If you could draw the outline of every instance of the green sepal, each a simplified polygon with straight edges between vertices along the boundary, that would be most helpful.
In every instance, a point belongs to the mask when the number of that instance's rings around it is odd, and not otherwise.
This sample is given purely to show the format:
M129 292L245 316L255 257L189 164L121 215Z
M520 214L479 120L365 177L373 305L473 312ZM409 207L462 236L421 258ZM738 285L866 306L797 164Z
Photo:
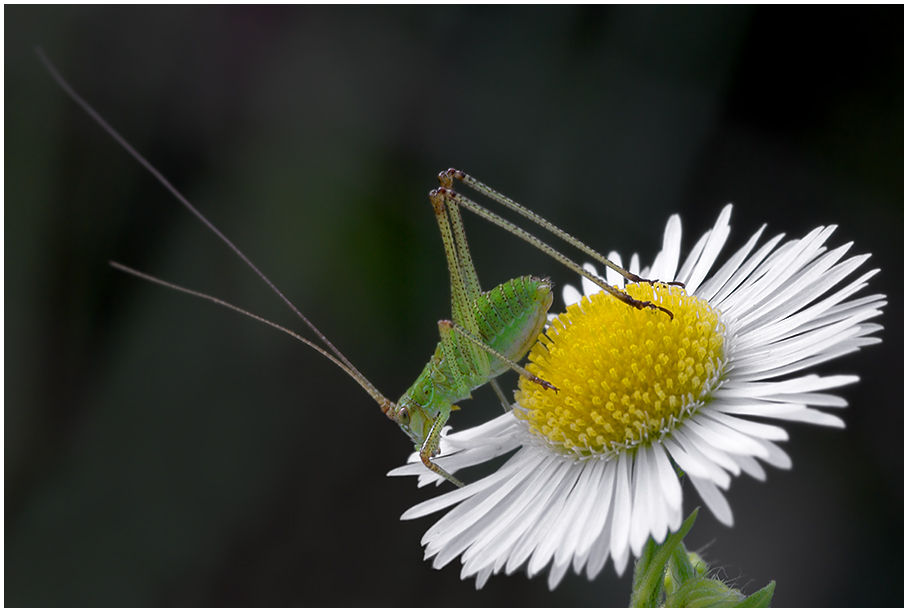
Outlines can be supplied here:
M770 583L758 591L747 597L735 607L758 608L766 608L770 607L772 598L774 593L775 581L771 581Z
M686 556L686 552L683 547L683 539L692 527L695 521L699 509L695 509L676 532L668 535L664 543L659 546L651 539L647 542L635 566L630 607L658 607L662 599L666 567L676 551L680 549L681 553Z

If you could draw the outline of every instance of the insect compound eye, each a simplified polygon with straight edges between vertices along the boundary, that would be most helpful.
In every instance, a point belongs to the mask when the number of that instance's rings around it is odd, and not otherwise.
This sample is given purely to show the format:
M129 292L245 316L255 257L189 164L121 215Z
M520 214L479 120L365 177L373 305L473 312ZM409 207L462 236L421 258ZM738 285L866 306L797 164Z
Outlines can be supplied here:
M397 414L397 418L398 422L405 425L409 423L410 419L410 412L406 406L399 408Z

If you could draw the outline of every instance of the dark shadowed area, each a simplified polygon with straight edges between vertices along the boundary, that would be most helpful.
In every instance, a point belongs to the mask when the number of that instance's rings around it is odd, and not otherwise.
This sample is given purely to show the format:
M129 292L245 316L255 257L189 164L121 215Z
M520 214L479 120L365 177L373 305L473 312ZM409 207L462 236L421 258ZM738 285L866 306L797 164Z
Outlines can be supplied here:
M551 593L542 578L494 576L481 592L459 577L459 561L437 571L423 560L419 540L433 521L399 522L402 512L431 495L410 480L384 477L410 453L410 442L340 370L303 345L232 312L113 271L109 259L214 295L306 333L259 280L86 116L52 81L32 50L39 43L77 89L267 274L377 386L395 399L414 381L438 341L437 320L450 317L449 288L442 245L427 197L438 172L455 165L514 198L601 251L654 257L669 214L680 213L688 250L729 201L735 204L727 256L766 222L767 235L801 236L820 224L839 224L830 246L853 241L852 253L872 252L871 266L883 268L865 293L886 292L893 300L881 318L884 342L815 370L860 375L861 383L845 388L844 431L790 425L791 472L769 469L766 483L737 477L728 493L736 524L729 530L704 511L687 542L749 593L776 579L776 606L903 606L903 8L771 8L81 8L13 6L5 9L5 604L13 606L624 606L629 601L629 572L618 578L610 561L594 582L571 574ZM579 281L554 261L475 217L465 218L479 277L486 288L524 273L550 277L560 286ZM481 388L450 421L457 429L482 422L501 410L491 390ZM685 511L701 503L688 484Z

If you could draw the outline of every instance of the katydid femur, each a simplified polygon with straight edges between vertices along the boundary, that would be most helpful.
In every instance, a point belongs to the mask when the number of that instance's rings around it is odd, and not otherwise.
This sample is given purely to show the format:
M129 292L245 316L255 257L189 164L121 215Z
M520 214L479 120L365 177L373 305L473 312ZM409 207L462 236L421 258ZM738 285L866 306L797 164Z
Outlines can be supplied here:
M490 199L523 216L633 282L651 282L630 273L534 213L460 171L451 169L439 175L440 186L429 193L441 234L449 270L452 298L452 319L439 321L440 340L433 355L416 381L396 403L384 396L276 287L250 260L205 217L162 175L73 90L39 49L37 53L52 77L73 100L179 201L246 263L305 323L324 346L319 345L286 328L211 296L172 284L114 262L113 267L138 277L230 308L285 332L311 347L333 362L363 387L379 405L383 413L397 423L413 442L425 466L459 487L464 485L432 460L438 455L442 430L457 402L470 398L472 390L489 383L507 411L509 403L494 378L510 369L546 388L556 390L554 385L537 377L516 363L525 356L543 329L553 299L551 282L547 279L525 276L510 280L488 291L482 291L469 251L460 213L461 207L473 212L533 245L633 308L660 310L671 318L672 312L651 302L637 300L607 283L536 237L454 190L454 180L459 181Z

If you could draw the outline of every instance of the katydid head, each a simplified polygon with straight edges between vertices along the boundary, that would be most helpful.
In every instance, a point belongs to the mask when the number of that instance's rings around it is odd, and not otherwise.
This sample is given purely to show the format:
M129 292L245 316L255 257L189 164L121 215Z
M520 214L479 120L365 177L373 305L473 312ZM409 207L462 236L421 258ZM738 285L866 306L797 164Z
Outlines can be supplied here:
M421 401L417 390L424 387L417 382L386 414L398 423L401 428L412 440L423 464L429 469L458 487L464 487L463 483L431 460L439 453L441 432L448 419L451 410L456 408L443 399L433 395L426 401Z
M436 422L440 416L436 411L432 411L421 405L407 393L400 400L389 414L414 443L417 450L421 450L426 441L430 439L436 427ZM432 451L433 456L437 451L437 436Z

